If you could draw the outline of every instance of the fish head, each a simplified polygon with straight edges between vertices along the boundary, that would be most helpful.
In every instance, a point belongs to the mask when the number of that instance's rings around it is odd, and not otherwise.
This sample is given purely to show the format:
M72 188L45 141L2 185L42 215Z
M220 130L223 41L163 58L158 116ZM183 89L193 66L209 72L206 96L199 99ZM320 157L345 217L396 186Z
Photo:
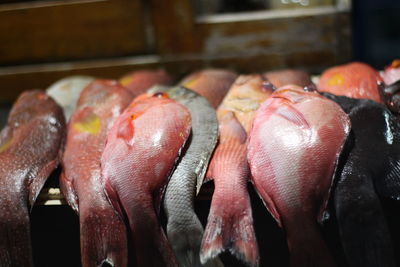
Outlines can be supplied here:
M276 90L271 96L273 98L283 99L289 102L294 104L302 102L308 99L310 99L310 97L321 97L317 92L316 90L312 90L312 87L307 87L303 88L299 86L295 85L286 85Z

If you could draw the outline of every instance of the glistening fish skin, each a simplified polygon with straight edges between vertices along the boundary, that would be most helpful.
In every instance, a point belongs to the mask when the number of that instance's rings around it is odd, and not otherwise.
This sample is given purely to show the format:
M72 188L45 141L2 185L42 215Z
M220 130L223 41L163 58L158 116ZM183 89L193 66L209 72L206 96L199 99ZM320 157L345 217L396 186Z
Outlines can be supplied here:
M381 267L385 266L389 267L396 266L392 247L391 238L379 197L398 199L400 195L400 124L397 118L387 109L382 105L369 100L348 98L324 93L324 96L337 102L350 116L352 127L352 133L351 137L344 147L344 157L339 161L344 163L338 170L337 176L338 180L337 185L333 193L333 200L342 243L349 266L354 267Z
M0 134L0 263L0 267L21 266L28 267L33 265L32 260L28 203L32 207L41 189L49 175L57 166L59 162L65 137L65 121L62 109L48 96L44 92L37 90L22 93L11 109L7 124Z
M223 251L229 249L231 253L249 265L254 266L258 265L258 250L253 225L253 219L249 196L247 190L247 184L249 180L249 169L246 156L247 131L249 131L255 112L259 106L272 92L269 85L264 89L265 79L259 75L244 75L237 78L217 111L220 133L219 143L213 156L206 177L214 180L215 190L213 196L207 224L202 243L201 254L201 261L205 262L213 258Z
M71 207L78 213L80 222L81 258L83 267L98 266L103 262L108 262L117 267L127 266L128 257L127 244L127 233L125 223L109 202L104 192L104 184L102 183L100 162L102 153L105 146L107 135L115 120L130 103L133 97L129 91L119 85L116 81L106 80L95 80L84 89L78 101L78 105L69 122L66 146L63 158L63 172L60 179L61 189Z
M165 194L164 203L164 208L167 218L167 232L168 238L174 250L181 267L190 267L201 266L199 253L201 242L203 235L203 228L194 210L194 200L197 185L197 193L202 185L206 169L218 139L218 124L215 111L214 109L205 98L194 92L183 87L175 87L165 92L171 97L189 109L192 120L192 133L185 150L169 181ZM206 266L221 266L222 264L216 258L215 263L211 262Z
M253 182L258 193L277 222L285 229L291 258L291 266L296 267L327 266L335 266L331 255L320 234L317 223L317 219L321 219L326 206L334 173L340 153L350 130L350 121L348 117L337 104L314 93L303 91L301 87L287 86L275 91L268 100L264 102L258 110L253 123L248 146L248 156Z
M164 93L158 93L153 96L149 95L143 95L136 98L116 121L108 136L106 146L103 152L101 161L103 177L106 185L106 192L113 205L123 217L125 213L128 219L136 252L137 266L178 266L174 253L158 221L157 214L159 210L163 193L169 177L181 150L190 134L191 124L191 117L187 108L169 98Z

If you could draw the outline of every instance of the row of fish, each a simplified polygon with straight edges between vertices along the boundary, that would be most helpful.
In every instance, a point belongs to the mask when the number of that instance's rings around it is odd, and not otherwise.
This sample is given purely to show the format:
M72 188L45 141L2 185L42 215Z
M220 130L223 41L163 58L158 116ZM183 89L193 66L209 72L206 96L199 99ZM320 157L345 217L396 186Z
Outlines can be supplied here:
M48 176L61 163L60 187L67 202L79 214L82 266L126 266L134 262L138 266L224 266L218 255L227 250L248 266L258 266L260 257L254 229L251 203L247 187L250 180L271 215L286 233L291 266L338 266L322 236L320 225L332 213L337 219L341 241L349 266L395 266L391 239L380 201L381 197L400 198L399 121L395 114L400 103L397 99L400 64L396 60L381 74L366 64L356 63L335 67L324 72L315 86L306 72L294 70L277 71L254 75L242 75L222 70L207 70L191 74L174 87L170 87L172 80L164 71L142 71L131 73L116 81L79 77L63 79L49 88L47 92L31 91L22 94L12 108L7 125L0 134L0 214L0 259L0 266L33 266L30 244L29 211ZM194 211L194 201L203 183L212 180L215 188L205 229ZM162 208L167 219L166 232L158 220ZM130 257L129 243L133 243L134 257Z

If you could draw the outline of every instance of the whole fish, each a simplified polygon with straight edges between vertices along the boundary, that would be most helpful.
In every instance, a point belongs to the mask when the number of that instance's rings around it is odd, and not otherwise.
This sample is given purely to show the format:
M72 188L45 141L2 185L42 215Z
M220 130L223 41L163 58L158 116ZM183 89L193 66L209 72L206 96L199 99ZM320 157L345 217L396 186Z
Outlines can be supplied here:
M338 180L336 187L333 192L333 201L341 239L347 260L350 267L361 266L369 267L376 266L396 266L391 239L383 209L379 197L396 199L400 198L400 122L391 112L382 105L370 100L348 98L324 93L323 95L339 104L350 117L352 126L352 133L351 137L344 147L344 157L340 160L344 166L339 166L337 174Z
M82 91L76 110L69 121L66 146L62 162L63 170L60 180L61 189L68 203L79 214L80 226L81 254L82 266L100 266L105 262L112 266L127 266L128 255L127 248L127 234L125 225L123 220L109 202L104 192L104 185L101 176L101 155L105 146L107 135L116 119L130 103L133 97L129 91L119 85L116 81L108 80L94 80Z
M167 235L181 267L190 267L201 266L199 254L201 242L203 235L203 227L194 210L194 199L196 192L196 187L198 192L203 182L203 180L210 158L218 139L218 124L215 111L214 109L205 98L194 92L183 87L175 87L164 92L170 97L178 102L188 108L192 119L192 133L185 150L175 170L170 178L165 194L164 203L164 208L167 218ZM220 266L223 264L216 260L215 263L211 263L206 266Z
M48 87L46 91L48 95L50 95L63 109L65 117L67 122L75 110L78 99L82 91L88 84L94 80L94 78L89 76L70 76L59 80L54 83Z
M169 98L166 94L158 93L154 95L144 95L137 97L119 117L108 135L106 147L103 152L101 161L103 178L105 178L106 192L113 205L118 211L121 216L127 215L136 252L136 259L138 266L178 266L177 262L173 251L158 221L157 214L159 210L164 189L167 184L169 176L178 158L180 152L189 136L191 128L191 117L189 111L182 105Z
M318 266L335 266L333 259L318 229L317 220L322 220L338 159L350 130L350 121L348 117L337 104L313 92L305 92L302 88L295 86L285 86L274 92L268 100L263 103L256 113L249 139L248 148L248 156L253 182L258 193L263 200L269 211L286 233L290 256L291 266L301 267Z
M302 87L308 86L312 84L313 84L309 75L307 72L301 70L291 69L282 69L284 70L271 71L267 72L264 74L267 79L271 83L277 88L279 88L286 85L296 85Z
M184 87L188 88L196 92L206 98L211 104L215 108L217 108L221 102L231 86L237 77L237 74L231 71L224 70L220 69L206 69L204 70L198 71L190 74L183 79L179 84Z
M207 174L207 179L213 179L215 187L208 220L203 239L200 256L203 263L213 258L223 251L228 249L238 258L252 266L257 266L259 257L256 238L254 233L252 212L247 187L250 172L247 161L247 151L246 146L247 134L250 129L255 112L259 106L272 92L270 85L261 75L241 75L235 82L224 99L217 112L219 124L220 136L219 143L213 156Z
M57 167L61 157L65 136L65 121L62 109L58 106L54 100L43 92L38 90L23 92L12 107L7 124L0 133L0 262L0 266L5 267L33 266L32 257L29 212L50 173Z
M133 71L127 74L120 78L119 82L130 91L135 96L145 93L148 89L157 84L162 85L169 85L172 83L172 79L166 71L162 69L156 70L141 70Z
M319 91L339 95L355 98L370 99L383 104L383 102L380 95L379 84L383 82L382 79L377 71L368 65L360 62L351 63L339 66L333 67L323 72L320 78L317 86Z

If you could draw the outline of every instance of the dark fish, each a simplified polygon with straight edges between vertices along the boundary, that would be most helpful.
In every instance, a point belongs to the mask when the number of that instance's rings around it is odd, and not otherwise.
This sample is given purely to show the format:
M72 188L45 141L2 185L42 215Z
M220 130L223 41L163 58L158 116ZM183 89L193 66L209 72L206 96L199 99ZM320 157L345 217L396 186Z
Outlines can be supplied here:
M400 127L398 119L384 106L373 101L360 99L355 99L323 93L323 95L339 104L350 117L352 126L352 135L345 145L342 162L337 174L338 180L333 196L334 206L339 227L342 243L349 265L354 266L374 267L385 266L390 267L395 266L392 244L386 220L379 197L398 199L400 195Z
M136 258L138 266L178 266L174 253L158 221L157 215L159 210L164 190L180 152L189 136L191 128L191 117L189 111L184 106L169 98L166 94L158 93L154 95L144 95L137 97L119 117L108 135L106 147L103 152L101 161L103 178L105 178L106 192L113 205L121 216L128 219L136 252Z
M203 228L194 210L194 197L201 187L208 164L218 139L218 124L215 110L205 98L194 92L183 87L175 87L166 91L168 96L187 107L190 112L192 120L192 133L185 150L175 170L170 178L165 194L164 203L164 207L167 217L167 235L181 267L190 267L201 266L199 253L201 242L203 235ZM217 259L207 264L206 266L223 266Z
M111 266L127 266L128 255L127 248L127 235L125 223L109 202L105 194L100 165L101 155L105 146L107 135L114 122L131 101L132 97L130 92L115 81L107 80L95 80L84 89L79 99L77 109L73 114L68 126L67 140L63 160L63 172L60 179L61 189L68 203L79 214L80 226L81 252L82 266L86 267L93 266L98 266L106 262Z
M0 262L0 266L5 267L13 266L18 267L22 266L27 267L33 265L32 256L30 232L29 211L32 207L41 189L49 175L57 166L61 157L65 135L65 121L62 109L58 106L54 100L43 92L38 90L22 93L12 108L6 126L0 133Z

